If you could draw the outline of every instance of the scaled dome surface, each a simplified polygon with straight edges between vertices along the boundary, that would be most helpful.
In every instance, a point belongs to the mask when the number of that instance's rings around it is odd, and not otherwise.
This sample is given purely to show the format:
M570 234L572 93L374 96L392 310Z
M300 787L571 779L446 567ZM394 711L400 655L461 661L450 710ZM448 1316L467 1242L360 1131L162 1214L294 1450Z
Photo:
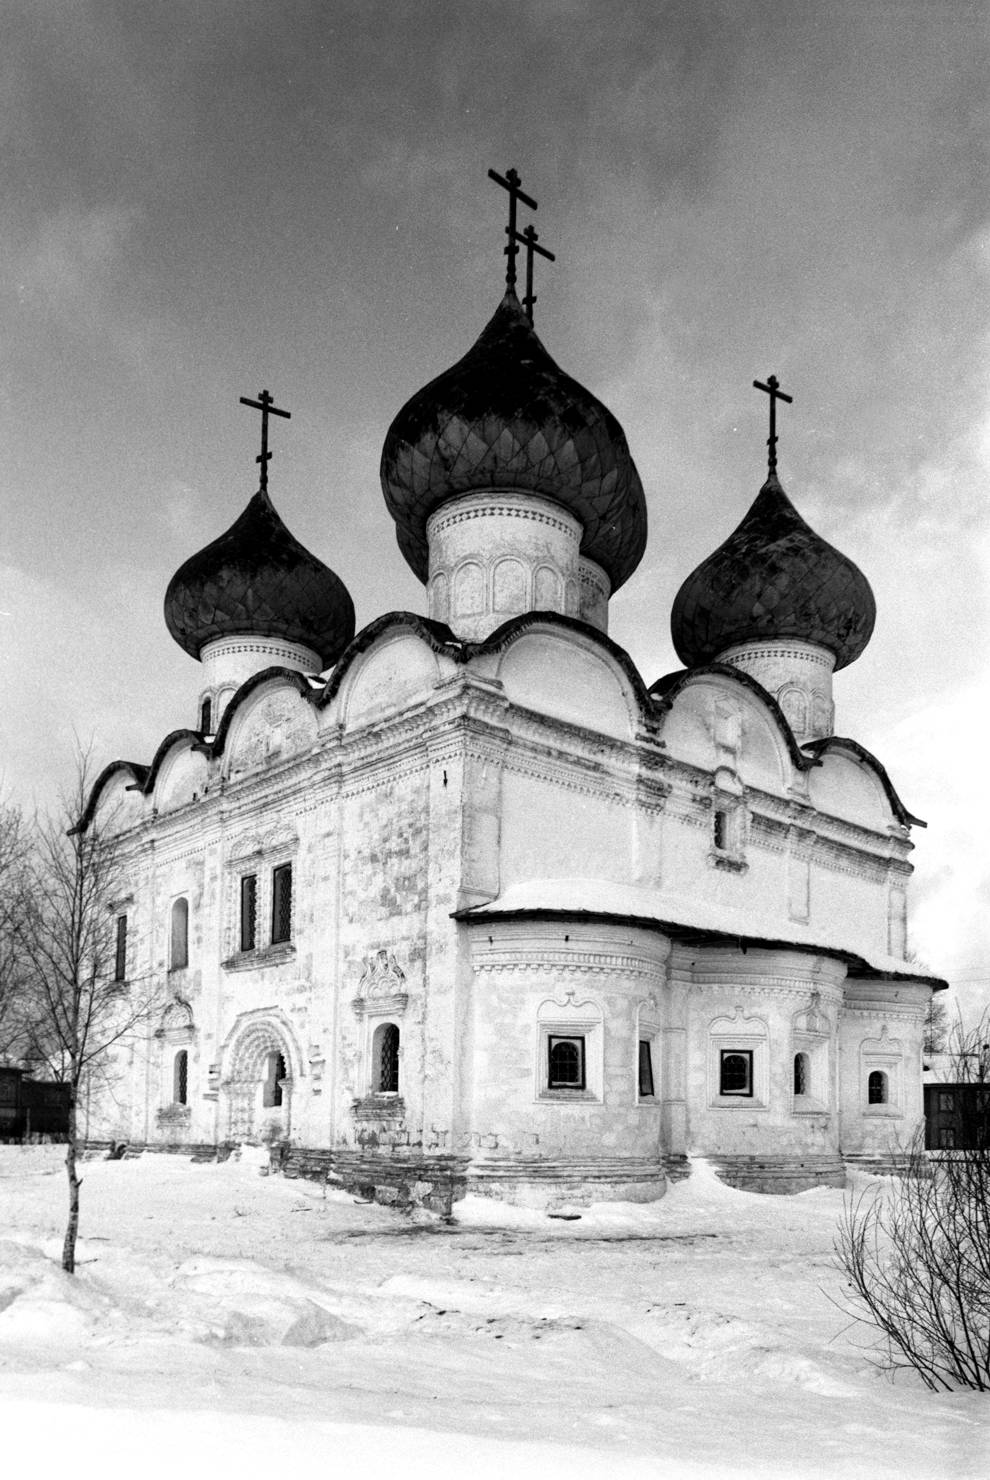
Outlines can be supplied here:
M394 419L385 439L380 474L386 504L396 524L399 548L415 573L424 583L428 576L427 518L435 509L456 496L489 488L530 491L552 499L575 515L584 527L580 553L605 569L614 591L632 574L644 553L647 530L646 504L641 483L620 424L601 402L559 369L542 344L513 291L509 289L482 334L464 357L411 398Z
M723 544L684 581L674 600L671 616L672 641L682 662L689 668L713 661L730 646L752 640L795 638L824 647L834 653L838 670L852 662L864 651L875 625L875 601L869 584L858 567L810 528L791 503L773 471L743 520Z
M243 513L225 533L188 559L171 578L165 597L165 620L172 637L196 659L206 643L218 637L252 635L283 638L316 651L324 668L334 663L355 632L355 615L352 600L342 581L293 537L275 510L264 488L253 496Z

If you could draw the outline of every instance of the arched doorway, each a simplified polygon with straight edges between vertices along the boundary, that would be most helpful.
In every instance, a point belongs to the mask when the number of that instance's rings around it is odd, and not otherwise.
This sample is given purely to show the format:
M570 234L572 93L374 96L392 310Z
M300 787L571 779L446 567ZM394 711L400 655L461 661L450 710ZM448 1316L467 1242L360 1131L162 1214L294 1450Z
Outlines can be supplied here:
M291 1133L293 1059L287 1037L278 1024L266 1018L244 1025L230 1044L229 1070L223 1082L227 1108L226 1131L228 1139L236 1141L264 1141L287 1140Z

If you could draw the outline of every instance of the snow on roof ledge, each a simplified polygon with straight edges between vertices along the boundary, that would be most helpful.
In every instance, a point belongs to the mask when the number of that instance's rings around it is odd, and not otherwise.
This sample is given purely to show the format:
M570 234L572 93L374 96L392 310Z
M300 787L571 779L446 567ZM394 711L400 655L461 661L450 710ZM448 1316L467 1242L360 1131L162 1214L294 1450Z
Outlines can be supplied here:
M770 948L792 948L835 955L850 964L854 976L889 977L931 985L940 990L948 984L940 978L911 970L905 960L879 953L861 953L827 929L761 916L696 899L687 899L636 886L600 879L581 877L575 878L531 880L509 886L496 900L455 912L455 918L463 921L520 915L576 916L584 915L639 924L675 935L705 936Z

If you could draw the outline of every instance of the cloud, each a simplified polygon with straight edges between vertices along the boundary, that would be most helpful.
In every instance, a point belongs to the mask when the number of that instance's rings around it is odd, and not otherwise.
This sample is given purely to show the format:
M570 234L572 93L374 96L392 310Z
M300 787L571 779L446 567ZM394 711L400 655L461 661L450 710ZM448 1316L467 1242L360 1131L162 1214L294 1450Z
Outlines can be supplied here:
M16 271L19 298L23 303L39 298L56 313L75 313L103 290L119 267L142 212L137 206L111 205L87 209L64 207L41 221L32 239L21 253Z

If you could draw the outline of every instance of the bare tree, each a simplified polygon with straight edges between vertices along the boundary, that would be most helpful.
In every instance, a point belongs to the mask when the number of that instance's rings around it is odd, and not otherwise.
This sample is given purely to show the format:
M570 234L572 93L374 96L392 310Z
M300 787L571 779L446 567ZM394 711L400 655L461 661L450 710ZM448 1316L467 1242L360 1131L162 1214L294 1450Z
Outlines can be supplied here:
M0 801L0 1059L19 1061L30 1053L36 1034L37 1014L23 955L19 947L17 925L31 848L32 833L20 809L9 802Z
M926 1056L941 1053L946 1047L949 1037L950 1028L948 1011L944 1002L933 993L926 1011L924 1023L923 1051Z
M855 1319L878 1332L881 1365L913 1368L930 1389L971 1388L990 1391L990 1038L990 1024L985 1020L968 1032L958 1027L952 1046L954 1082L963 1086L964 1131L957 1149L926 1152L921 1131L903 1155L899 1177L886 1188L868 1190L846 1203L835 1241L836 1262L849 1281Z
M117 980L114 899L122 893L120 852L112 820L86 814L92 778L88 755L80 753L74 787L51 817L37 824L17 904L13 935L22 965L29 973L39 1016L35 1039L59 1078L69 1085L69 1120L66 1156L69 1204L61 1267L74 1273L81 1181L78 1173L81 1091L87 1076L107 1060L114 1045L145 1023L154 1003L139 980Z

